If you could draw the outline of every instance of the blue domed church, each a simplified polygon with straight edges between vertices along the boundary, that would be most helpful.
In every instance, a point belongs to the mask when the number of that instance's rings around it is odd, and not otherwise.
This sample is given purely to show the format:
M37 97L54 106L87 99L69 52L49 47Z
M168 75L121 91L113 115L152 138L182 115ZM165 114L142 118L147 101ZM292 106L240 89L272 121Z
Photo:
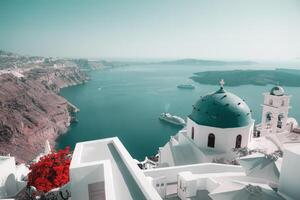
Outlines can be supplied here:
M195 144L201 148L214 149L220 152L232 152L232 149L236 148L247 147L254 125L254 121L251 116L251 111L245 101L236 95L225 90L222 83L221 86L217 91L200 98L193 106L192 112L187 119L187 135L192 139Z
M247 147L251 139L254 127L254 120L252 119L251 110L244 100L236 95L225 90L223 79L220 83L220 88L215 91L200 98L192 107L191 113L187 118L187 122L186 127L177 134L178 135L173 136L167 144L159 150L160 164L163 166L181 165L181 163L190 164L206 162L210 162L219 159L231 160L234 156L233 149Z

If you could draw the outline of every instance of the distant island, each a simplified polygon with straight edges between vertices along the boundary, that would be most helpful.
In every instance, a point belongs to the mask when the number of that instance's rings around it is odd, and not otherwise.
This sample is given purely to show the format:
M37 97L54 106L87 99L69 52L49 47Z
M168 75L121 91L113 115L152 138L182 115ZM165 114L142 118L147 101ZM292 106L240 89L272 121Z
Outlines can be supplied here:
M256 64L256 62L250 61L230 61L214 60L196 59L180 59L178 60L170 61L166 61L158 62L158 64L166 64L183 65L199 65L212 66L229 65L251 65Z
M252 65L257 64L256 62L248 61L227 61L217 60L195 59L190 59L189 58L185 59L172 60L164 61L131 61L109 60L96 60L78 59L74 61L82 68L87 69L96 69L108 67L124 67L128 66L145 65L153 65L157 64L162 65L187 65L208 66L214 66L245 65Z
M219 83L219 80L223 79L226 81L226 85L230 86L251 85L259 85L261 86L269 84L278 84L286 86L300 87L300 70L294 69L285 69L279 68L281 69L267 70L242 70L220 71L208 71L195 73L194 76L190 77L194 81L199 83L204 84L214 85Z

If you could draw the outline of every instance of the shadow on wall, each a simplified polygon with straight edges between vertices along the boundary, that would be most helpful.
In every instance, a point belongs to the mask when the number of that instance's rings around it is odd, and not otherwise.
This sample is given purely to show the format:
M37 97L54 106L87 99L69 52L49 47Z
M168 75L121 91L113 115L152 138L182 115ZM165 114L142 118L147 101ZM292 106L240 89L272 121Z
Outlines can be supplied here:
M113 145L112 143L108 144L108 147L111 153L114 158L118 168L120 169L120 171L122 174L127 185L131 195L133 199L137 199L141 200L146 199L144 195L137 184L127 168L125 164L117 151Z

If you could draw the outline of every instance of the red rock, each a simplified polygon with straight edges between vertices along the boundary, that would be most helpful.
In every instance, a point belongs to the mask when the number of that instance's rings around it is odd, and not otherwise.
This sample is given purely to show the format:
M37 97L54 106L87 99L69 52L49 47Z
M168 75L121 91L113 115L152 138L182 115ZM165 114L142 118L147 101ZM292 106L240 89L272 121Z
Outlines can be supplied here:
M28 162L37 156L42 151L46 139L50 141L51 146L55 146L55 139L61 134L65 132L70 124L71 118L69 111L75 108L69 104L67 100L57 94L60 88L80 83L86 80L86 76L76 68L70 67L71 68L55 69L51 68L47 69L35 69L30 71L25 74L25 78L20 79L10 74L4 74L0 76L0 154L10 154L16 157L17 162Z

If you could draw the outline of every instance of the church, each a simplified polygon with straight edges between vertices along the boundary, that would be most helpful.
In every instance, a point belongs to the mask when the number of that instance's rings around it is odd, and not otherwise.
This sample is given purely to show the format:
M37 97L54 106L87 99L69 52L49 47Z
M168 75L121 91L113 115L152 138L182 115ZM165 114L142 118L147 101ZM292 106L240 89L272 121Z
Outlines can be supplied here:
M268 93L264 93L264 101L262 105L262 122L255 126L255 121L252 117L252 112L245 100L234 94L224 89L224 80L220 80L220 88L216 91L201 97L192 107L191 113L187 118L187 126L177 134L171 137L169 142L163 147L159 148L159 161L158 166L162 167L201 163L206 162L220 162L231 163L236 157L235 149L246 148L259 149L268 153L281 149L284 143L291 142L290 134L297 130L298 125L296 119L287 117L290 106L290 96L285 94L284 89L279 86L275 86ZM299 136L294 134L295 138ZM298 141L298 138L293 139Z

